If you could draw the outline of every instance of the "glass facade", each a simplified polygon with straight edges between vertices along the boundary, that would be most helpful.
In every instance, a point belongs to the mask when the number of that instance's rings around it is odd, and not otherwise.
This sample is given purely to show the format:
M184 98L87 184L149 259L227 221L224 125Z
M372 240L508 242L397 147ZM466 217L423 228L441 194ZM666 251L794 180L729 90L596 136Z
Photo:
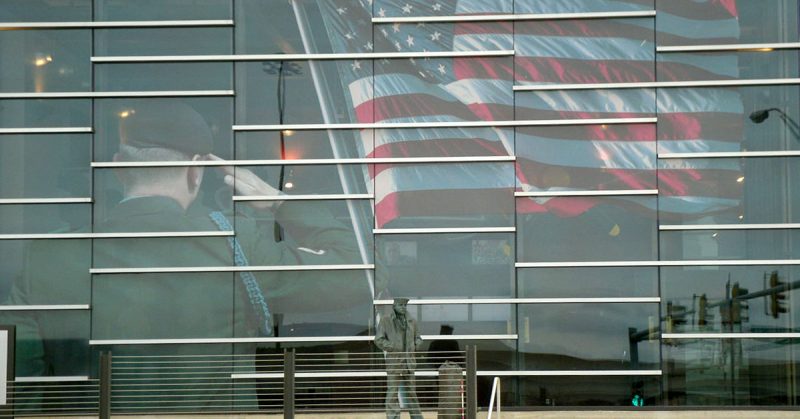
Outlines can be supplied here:
M277 354L287 347L310 353L379 353L371 339L388 300L406 296L428 346L450 332L460 346L477 345L480 403L487 404L491 375L502 375L503 407L626 406L797 406L800 402L800 111L797 2L788 0L336 0L263 1L259 0L5 0L0 7L0 323L17 325L16 375L28 379L96 377L100 350L124 356Z

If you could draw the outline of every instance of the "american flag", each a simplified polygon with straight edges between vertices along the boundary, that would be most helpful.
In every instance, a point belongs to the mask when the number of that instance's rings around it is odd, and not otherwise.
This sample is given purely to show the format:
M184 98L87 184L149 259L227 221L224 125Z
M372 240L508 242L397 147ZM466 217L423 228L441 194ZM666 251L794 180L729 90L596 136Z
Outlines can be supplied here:
M405 1L348 0L319 3L320 12L333 52L483 51L516 50L515 57L491 57L360 60L340 63L341 82L348 93L348 110L358 122L433 122L644 117L658 115L660 152L705 151L719 142L730 152L741 142L742 106L736 92L728 89L659 89L639 89L523 92L513 95L513 84L613 83L738 78L735 56L715 55L714 60L727 60L729 66L710 65L707 57L685 54L667 54L656 63L655 40L676 44L728 42L738 37L735 1L659 2L659 28L652 18L553 20L547 21L371 24L371 16L410 16L648 10L653 6L650 0L516 1L512 9L511 0ZM517 156L517 163L377 164L365 180L373 185L376 195L376 223L379 227L420 226L429 220L438 225L513 225L513 190L538 191L640 189L659 189L663 198L660 210L682 216L708 214L738 205L737 189L722 196L713 186L739 169L729 162L664 161L657 172L656 130L653 124L565 127L406 129L363 131L361 152L366 156L384 157ZM552 197L518 199L516 210L523 213L552 213L562 216L577 216L597 205L597 199ZM723 138L708 138L703 131L704 125L718 127L720 119L731 122ZM654 201L632 198L618 198L619 205L648 206L651 212ZM695 10L670 5L690 3Z

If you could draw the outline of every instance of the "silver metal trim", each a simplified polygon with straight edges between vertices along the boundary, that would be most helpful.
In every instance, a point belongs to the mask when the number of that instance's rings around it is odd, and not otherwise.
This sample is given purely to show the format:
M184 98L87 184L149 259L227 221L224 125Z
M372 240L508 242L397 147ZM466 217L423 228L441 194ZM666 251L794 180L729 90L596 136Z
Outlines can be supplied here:
M38 134L61 133L93 133L93 127L47 127L37 128L33 127L31 128L0 128L0 134Z
M458 227L454 228L407 228L385 229L373 229L373 234L431 234L454 233L512 233L516 231L516 227Z
M74 305L0 305L0 311L38 311L61 310L86 310L90 309L90 304L76 304Z
M54 233L32 234L0 234L0 240L28 240L51 239L113 239L136 238L170 238L193 237L228 237L236 234L232 231L205 231L187 232L182 231L178 232L124 232L102 233Z
M237 160L171 161L119 162L91 162L91 168L120 168L143 167L179 167L210 166L214 167L227 166L276 166L299 165L346 164L400 164L423 163L456 163L479 162L512 162L517 160L515 156L462 156L457 157L418 157L396 158L356 158L322 159L271 160Z
M410 299L408 305L445 305L456 304L460 305L475 304L557 304L580 303L657 303L661 301L660 297L588 297L584 298L483 298L467 299L463 298L443 299ZM372 305L392 305L394 300L374 300Z
M5 204L62 204L85 203L92 203L93 201L91 197L77 197L73 198L12 198L0 199L0 205Z
M483 335L475 334L473 335L420 335L421 339L426 341L455 339L460 340L514 340L518 339L518 334L487 334Z
M713 224L691 225L659 225L659 231L676 231L699 230L752 230L787 229L800 229L800 223L786 223L784 224L777 223L773 224Z
M643 118L613 118L579 119L539 120L514 120L492 121L464 121L440 122L366 123L318 124L246 125L233 125L233 131L271 131L294 130L318 130L341 129L393 129L416 128L461 128L484 127L508 127L531 126L557 126L619 124L657 123L657 117L645 117Z
M800 43L796 42L788 42L784 43L753 43L749 44L707 45L687 45L665 46L656 46L656 52L661 53L684 52L699 52L722 51L754 51L769 52L776 49L800 49Z
M213 26L234 26L233 20L163 20L161 21L98 21L76 22L10 22L0 23L0 30L31 29L65 29L88 28L136 28L159 27L180 27Z
M523 85L514 85L513 91L547 91L560 90L615 89L638 88L670 88L693 87L729 87L748 86L771 85L785 85L800 84L800 78L786 78L782 79L747 79L725 80L715 80L652 82L614 83L561 84Z
M139 345L162 344L224 344L247 343L281 343L304 342L340 342L373 341L375 336L321 336L319 337L264 337L242 338L202 338L194 339L190 338L182 339L94 339L89 341L89 345L93 346L100 345Z
M728 152L707 152L685 153L658 153L658 159L681 159L704 158L733 158L756 157L800 157L800 151L789 150L785 151L750 151Z
M515 197L544 197L595 196L613 196L646 195L658 195L659 191L655 189L649 189L647 190L601 190L593 191L589 190L571 191L519 191L514 193Z
M208 273L223 272L264 272L287 271L323 271L346 270L371 270L375 268L375 264L343 264L341 265L291 265L269 266L211 266L199 267L195 266L191 267L157 267L135 268L91 268L89 274L136 274L159 273Z
M763 266L784 265L800 265L800 259L787 259L782 260L692 260L652 261L615 261L579 262L519 262L515 263L515 268L564 268L587 267L666 267L697 266Z
M575 13L528 14L507 14L485 15L441 16L388 17L373 17L371 22L375 24L390 23L421 23L438 22L442 23L453 22L508 21L544 20L589 19L626 18L651 17L656 16L656 10L648 10L646 11L595 12Z
M26 377L16 377L14 382L21 383L53 382L83 382L90 381L90 378L87 376L30 376Z
M662 370L557 370L543 371L477 371L477 375L482 376L658 376L662 375Z
M496 50L492 51L459 51L393 52L351 53L323 53L301 54L244 54L222 55L176 55L154 56L91 56L91 63L126 63L149 62L180 62L237 61L292 61L315 60L352 60L361 59L365 60L384 59L427 58L483 57L510 56L515 54L515 50Z
M139 97L186 97L209 96L232 96L235 94L233 90L196 90L194 91L129 91L107 92L28 92L0 93L0 99L36 99L59 98L116 98Z
M290 201L313 200L365 200L374 199L374 194L330 194L308 195L287 195L267 195L245 196L234 195L232 200L240 202L245 201Z
M800 338L800 333L793 333L790 332L786 333L661 333L661 339L761 339Z

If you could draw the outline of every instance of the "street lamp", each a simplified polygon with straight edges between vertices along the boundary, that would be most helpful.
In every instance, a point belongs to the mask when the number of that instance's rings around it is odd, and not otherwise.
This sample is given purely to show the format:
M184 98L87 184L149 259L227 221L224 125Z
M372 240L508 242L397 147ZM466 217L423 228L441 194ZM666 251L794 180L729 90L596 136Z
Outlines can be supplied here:
M749 116L750 120L756 124L760 124L768 118L771 111L774 111L778 113L780 117L790 130L795 138L800 141L800 124L788 115L782 110L778 108L769 108L754 111Z

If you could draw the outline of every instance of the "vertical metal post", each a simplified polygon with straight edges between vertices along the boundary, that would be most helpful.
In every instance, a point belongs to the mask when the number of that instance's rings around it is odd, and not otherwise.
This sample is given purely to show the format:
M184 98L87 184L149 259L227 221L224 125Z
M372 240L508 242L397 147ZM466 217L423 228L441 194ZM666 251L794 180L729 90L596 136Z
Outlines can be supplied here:
M110 419L111 409L111 381L112 377L111 364L112 357L111 352L100 352L99 379L99 419Z
M476 419L477 415L477 378L476 345L468 345L466 348L466 391L467 395L466 416L467 419Z
M295 353L293 348L289 350L285 350L284 355L284 419L294 419L295 407Z

